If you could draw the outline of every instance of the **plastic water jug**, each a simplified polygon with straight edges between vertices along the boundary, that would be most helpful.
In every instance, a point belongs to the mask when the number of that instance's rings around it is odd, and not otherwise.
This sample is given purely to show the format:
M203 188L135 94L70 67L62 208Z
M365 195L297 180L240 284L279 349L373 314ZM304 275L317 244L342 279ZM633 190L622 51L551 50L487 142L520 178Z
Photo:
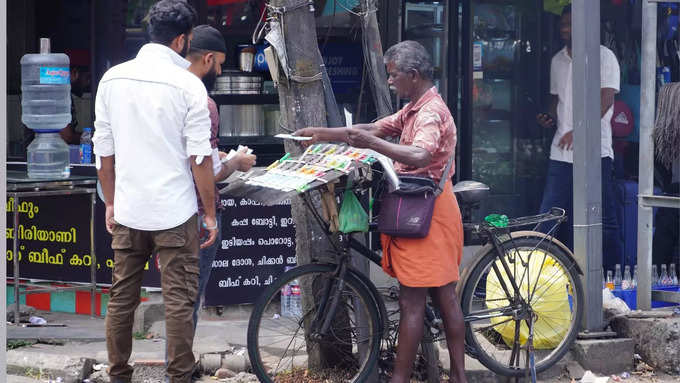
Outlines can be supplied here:
M56 54L50 53L50 39L40 38L40 54L26 54L21 58L22 86L22 122L29 128L36 132L36 139L27 147L27 165L29 178L65 178L70 176L69 157L69 148L61 138L58 132L71 122L70 74L69 59L65 54Z

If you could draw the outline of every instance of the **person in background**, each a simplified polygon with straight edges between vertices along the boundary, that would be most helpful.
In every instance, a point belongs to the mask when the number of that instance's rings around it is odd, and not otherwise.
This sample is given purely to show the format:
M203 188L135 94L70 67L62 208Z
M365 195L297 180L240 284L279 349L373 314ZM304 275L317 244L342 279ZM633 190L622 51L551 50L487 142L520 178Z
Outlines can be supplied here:
M463 232L461 214L449 180L435 202L430 231L425 238L400 238L381 234L383 252L382 265L385 272L398 279L400 286L399 302L400 318L397 355L391 383L406 383L410 381L414 361L423 332L425 302L429 289L442 314L451 364L450 382L466 382L464 367L464 325L462 311L455 292L455 285L459 278L459 266L462 258ZM425 176L439 182L449 159L455 153L456 129L453 117L432 82L433 70L431 57L419 42L405 41L389 48L384 55L390 88L403 98L411 101L397 113L370 124L361 124L348 128L307 128L297 131L296 135L314 137L310 142L325 141L345 142L354 147L371 149L393 159L397 173ZM393 144L384 138L400 136L399 144Z
M78 125L77 110L74 100L74 96L82 98L85 92L90 90L91 79L91 75L89 67L89 52L81 50L67 50L70 61L71 106L72 122L60 131L60 135L67 144L78 145L80 141L81 134L76 129Z
M199 25L193 29L193 39L187 57L191 64L189 70L204 82L203 83L208 91L214 88L216 77L221 74L221 66L225 63L226 53L226 47L224 39L220 32L214 28L207 25ZM235 156L223 164L222 159L226 157L226 153L218 152L219 130L219 124L220 120L217 106L212 98L207 97L208 106L211 123L211 134L210 138L212 150L213 170L215 177L215 182L223 181L236 171L248 172L255 163L257 156L247 153L247 148L238 151ZM216 241L211 246L201 249L199 263L199 287L193 313L194 332L197 324L198 314L201 304L201 298L204 294L218 247L221 242L221 206L219 202L219 192L215 186L215 193L216 219L218 228ZM199 216L203 215L205 211L202 202L198 199Z
M133 370L128 362L132 349L132 328L135 310L139 304L144 267L151 254L157 254L160 265L162 291L165 309L168 362L166 371L171 383L190 383L195 361L192 349L194 332L192 316L198 291L199 261L199 233L195 184L204 206L203 224L209 232L208 238L200 246L204 248L214 244L217 234L210 126L206 89L201 81L186 69L191 65L184 58L188 52L197 15L195 9L182 0L162 0L152 5L148 15L148 31L152 42L143 46L135 59L116 66L106 72L99 85L95 103L96 129L93 139L98 171L106 205L106 227L111 234L114 253L114 267L106 320L106 334L109 363L108 373L113 383L130 382Z
M566 46L552 58L550 81L551 104L549 113L542 113L537 116L537 122L545 128L557 128L552 143L545 189L540 209L541 213L547 212L553 207L565 208L568 219L560 227L555 236L573 251L573 120L572 81L571 6L567 5L563 10L559 24L561 37ZM616 214L616 203L617 199L614 186L612 134L611 120L615 94L619 92L620 80L620 70L618 62L613 52L604 46L600 46L601 100L601 170L602 186L603 264L606 270L613 270L615 264L623 262L623 253L622 240Z

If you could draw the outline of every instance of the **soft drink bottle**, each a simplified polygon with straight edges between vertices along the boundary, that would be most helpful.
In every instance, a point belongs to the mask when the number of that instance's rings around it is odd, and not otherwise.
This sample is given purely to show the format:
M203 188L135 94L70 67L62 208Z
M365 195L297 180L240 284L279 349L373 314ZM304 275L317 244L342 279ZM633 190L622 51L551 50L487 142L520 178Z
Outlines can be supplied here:
M296 279L291 286L290 305L290 315L299 319L302 315L301 291L301 289Z
M613 291L615 287L613 280L612 273L612 271L608 269L607 273L606 286L608 289Z
M679 284L678 277L676 270L676 265L673 263L671 263L670 266L670 275L669 275L671 279L672 285L676 286Z
M281 290L281 316L291 316L290 304L291 288L289 284L286 284Z
M621 288L622 280L621 266L620 264L615 264L614 284L616 288Z
M664 286L668 286L672 283L669 277L666 264L662 264L661 267L661 274L659 280L659 285Z
M652 266L651 285L653 286L657 286L659 283L659 276L658 272L657 265L653 264Z
M91 128L87 127L83 129L83 133L81 134L79 150L80 160L80 164L88 164L92 163L92 150L93 146L92 137L92 133Z
M623 290L628 290L632 289L632 281L630 269L630 266L626 265L624 271L624 275L621 286Z

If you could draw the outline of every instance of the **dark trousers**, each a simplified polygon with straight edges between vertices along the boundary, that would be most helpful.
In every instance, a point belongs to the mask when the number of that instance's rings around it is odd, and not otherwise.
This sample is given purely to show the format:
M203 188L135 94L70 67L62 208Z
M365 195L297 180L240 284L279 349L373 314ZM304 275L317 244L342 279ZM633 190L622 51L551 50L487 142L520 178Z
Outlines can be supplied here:
M547 212L552 207L558 207L566 209L567 221L560 226L555 236L569 248L573 251L573 164L565 162L550 160L544 193L540 211ZM617 199L615 191L613 172L613 162L611 158L606 157L601 159L602 189L602 224L603 266L605 270L615 270L615 264L623 263L623 250L621 233L616 214L616 203ZM546 231L552 226L544 225L541 230Z
M135 310L139 304L144 267L151 254L158 254L161 268L161 284L165 310L168 362L167 371L171 383L189 383L195 362L192 350L194 329L193 312L198 293L199 267L199 241L197 216L195 215L186 222L174 228L160 231L142 231L116 224L113 229L112 242L115 262L106 321L107 348L110 366L108 372L112 380L118 382L130 382L133 369L128 363L132 350L132 327Z

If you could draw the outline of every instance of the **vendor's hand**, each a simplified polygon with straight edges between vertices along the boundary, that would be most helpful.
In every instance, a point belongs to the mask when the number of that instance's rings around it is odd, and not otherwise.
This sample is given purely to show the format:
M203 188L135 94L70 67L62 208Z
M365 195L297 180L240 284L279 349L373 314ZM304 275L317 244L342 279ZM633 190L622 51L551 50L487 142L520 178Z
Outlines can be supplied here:
M569 151L573 150L573 130L564 134L561 138L558 144L559 147L564 150L569 150Z
M107 204L106 206L105 219L106 228L109 233L112 234L114 225L115 225L114 214L114 209L113 204L109 205Z
M312 137L312 140L300 141L300 144L305 147L315 144L319 141L319 137L318 137L316 128L312 127L307 127L309 128L305 128L295 131L295 132L291 134L295 136L308 137Z
M347 143L351 146L358 148L371 148L376 139L376 137L364 130L360 129L349 129L347 139Z
M231 160L235 162L238 171L245 172L249 171L255 164L256 160L256 156L253 154L247 154L248 149L247 146L236 153L236 155Z
M545 128L554 128L556 124L555 119L549 114L545 113L541 113L536 116L536 120L538 124Z
M200 250L211 246L215 241L217 237L217 233L218 229L216 218L213 216L204 215L201 225L201 231L205 230L208 232L208 236L206 240L200 244Z
M222 160L227 157L228 154L224 152L220 151L219 150L218 155L220 160Z

